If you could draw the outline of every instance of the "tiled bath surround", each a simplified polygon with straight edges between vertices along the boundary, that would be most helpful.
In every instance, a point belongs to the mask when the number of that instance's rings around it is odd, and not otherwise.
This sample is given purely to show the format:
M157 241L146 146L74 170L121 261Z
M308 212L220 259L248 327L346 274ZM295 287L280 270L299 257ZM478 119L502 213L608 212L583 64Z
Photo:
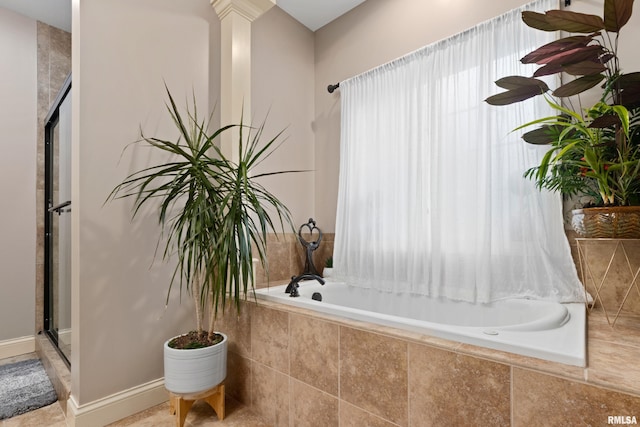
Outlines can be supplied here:
M586 369L558 364L352 321L342 321L300 309L289 309L277 304L261 301L259 305L249 302L239 318L229 315L217 326L231 337L227 389L231 396L252 407L268 424L276 426L334 425L413 426L441 425L445 421L455 421L465 425L563 425L567 423L599 425L606 424L607 415L640 415L640 369L635 362L640 359L640 344L611 344L606 341L613 338L606 320L594 318L589 332L591 365ZM631 323L623 330L615 333L640 336L640 325Z
M612 330L601 311L596 310L589 316L588 345L588 368L579 368L354 321L344 320L306 310L262 301L258 304L248 302L240 317L230 313L216 325L230 336L227 391L231 396L248 405L271 426L419 426L442 425L453 422L460 425L607 425L607 416L634 415L640 419L640 317L626 314ZM282 271L271 270L271 281L282 281L301 271L304 259L301 247L292 235L278 241L276 252L269 246L270 268L282 265ZM333 241L331 237L331 248L319 248L319 259L330 255ZM288 252L292 258L284 260Z

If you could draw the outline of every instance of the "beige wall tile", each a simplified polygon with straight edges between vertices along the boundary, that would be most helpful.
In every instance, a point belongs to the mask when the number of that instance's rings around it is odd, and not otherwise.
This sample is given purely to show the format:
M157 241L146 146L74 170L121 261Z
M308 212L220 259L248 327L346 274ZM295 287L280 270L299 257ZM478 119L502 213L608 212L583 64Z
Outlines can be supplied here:
M340 398L371 413L402 426L406 426L408 422L408 415L407 342L385 336L345 327L340 327Z
M287 376L259 363L254 362L252 366L252 409L270 425L275 426L289 426L289 421L288 417L290 397L289 396L289 381Z
M250 357L251 353L251 312L254 304L250 302L243 302L239 315L235 307L231 306L226 307L224 314L220 313L215 325L215 329L226 334L229 340L228 347L229 351L235 352L244 357Z
M640 315L634 316L628 315L620 316L616 321L613 327L609 324L603 312L595 310L589 313L588 318L588 338L590 345L594 339L598 342L610 342L632 346L640 347ZM605 343L599 345L606 345Z
M55 390L60 405L64 413L66 413L66 404L70 394L71 374L69 369L53 346L49 339L42 334L36 336L36 352Z
M292 388L291 421L290 425L297 427L313 427L317 426L330 427L339 425L338 410L338 401L337 397L329 395L323 392L296 380L291 380Z
M640 355L640 347L626 345L608 342L603 342L599 345L593 342L590 348L589 355L588 378L589 382L595 383L618 389L632 391L638 393L640 392ZM637 410L640 412L640 405Z
M395 427L396 425L354 406L344 401L341 401L339 413L340 415L340 427L360 427L364 426L371 427Z
M288 374L289 372L289 316L288 312L270 309L263 306L257 305L253 307L251 319L251 353L254 360L279 371Z
M632 287L632 291L628 292L635 274L640 267L640 242L630 240L590 241L581 241L580 245L582 249L583 263L579 270L582 274L582 279L592 296L596 298L595 288L599 288L599 297L596 307L604 307L610 316L614 316L623 302L622 313L640 315L640 285Z
M338 396L338 369L339 355L338 351L339 337L339 329L337 325L304 316L291 314L290 319L291 373L292 377L308 384L334 396Z
M554 426L581 425L603 426L608 425L608 416L625 415L640 415L640 397L616 392L605 389L521 369L513 368L513 427L526 427L535 425Z
M279 372L275 372L275 387L272 391L275 395L276 408L275 409L275 427L287 427L291 425L289 421L290 413L290 407L292 400L291 385L290 377Z
M37 241L36 254L36 263L44 263L44 227L45 223L44 212L44 189L36 191L36 216Z
M256 281L259 283L264 283L269 281L280 280L288 278L291 276L289 265L290 265L290 243L284 239L277 241L269 241L267 245L267 255L269 276L267 277L265 270L261 268L259 271L261 275L256 277Z
M510 367L505 365L416 344L409 344L409 391L410 425L433 426L441 425L445 421L460 425L510 425Z
M250 405L251 401L251 392L252 378L251 369L252 363L250 359L246 358L239 354L228 350L227 361L227 376L225 380L225 393L241 403Z
M540 371L561 375L583 381L585 373L585 368L545 360L487 348L466 344L462 344L456 350L456 352L463 353L473 357L479 357L489 359L499 363L539 370Z
M36 290L35 299L35 310L36 316L35 323L36 331L43 331L44 329L44 264L40 264L36 263L36 281L35 286Z
M290 242L291 259L290 260L290 267L292 271L292 275L297 275L303 273L305 264L306 256L305 252L303 248L299 242L297 240Z

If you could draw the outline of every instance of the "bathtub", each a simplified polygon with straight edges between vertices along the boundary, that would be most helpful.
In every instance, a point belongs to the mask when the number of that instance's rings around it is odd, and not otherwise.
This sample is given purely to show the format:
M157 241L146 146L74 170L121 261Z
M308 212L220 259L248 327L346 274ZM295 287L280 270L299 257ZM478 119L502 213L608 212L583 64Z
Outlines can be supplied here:
M324 286L314 281L300 282L299 298L292 298L284 292L287 285L256 289L256 298L312 310L330 315L392 327L455 341L576 366L586 366L585 328L586 316L585 307L583 303L565 304L528 299L512 299L499 301L489 304L475 304L411 295L396 294L351 286L340 282L327 282ZM311 299L314 294L322 301Z

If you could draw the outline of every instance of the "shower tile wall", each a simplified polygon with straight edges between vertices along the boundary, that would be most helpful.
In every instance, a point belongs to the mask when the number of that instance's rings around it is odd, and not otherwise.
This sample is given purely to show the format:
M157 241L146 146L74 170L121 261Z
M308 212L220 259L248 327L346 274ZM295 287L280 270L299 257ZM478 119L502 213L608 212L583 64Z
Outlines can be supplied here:
M37 152L36 216L37 220L36 264L36 331L43 331L44 293L44 174L44 120L64 81L71 70L71 34L38 21L37 26L37 62L38 66L37 73L38 87L37 112L38 116Z

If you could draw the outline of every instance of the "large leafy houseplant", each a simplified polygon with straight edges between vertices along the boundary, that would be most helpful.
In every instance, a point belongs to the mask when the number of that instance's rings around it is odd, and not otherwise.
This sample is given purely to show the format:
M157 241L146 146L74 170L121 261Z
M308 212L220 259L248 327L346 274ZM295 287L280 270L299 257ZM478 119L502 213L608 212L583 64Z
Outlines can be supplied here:
M512 76L502 78L495 83L506 90L485 100L491 105L507 105L543 94L557 114L524 124L517 129L536 125L540 127L523 135L524 140L533 144L549 144L550 148L538 166L527 171L525 175L536 181L538 187L561 192L568 195L588 195L592 206L622 206L640 203L640 72L623 74L618 55L618 43L621 30L631 17L634 0L604 0L604 17L562 10L551 10L544 13L525 11L522 16L524 23L535 29L545 31L563 31L571 34L538 48L521 59L523 63L540 65L532 77ZM558 74L574 77L552 91L552 96L547 95L551 88L540 77ZM584 110L579 95L591 89L596 90L599 84L599 102Z
M266 250L267 231L278 229L284 231L285 225L293 229L290 213L284 204L257 181L262 177L289 172L253 173L253 169L279 146L279 135L265 142L261 139L264 126L253 128L242 123L224 126L210 132L211 115L206 121L199 118L194 95L193 106L182 113L167 88L168 102L167 109L180 136L174 140L143 136L136 143L146 144L167 154L167 162L142 169L129 175L113 189L108 199L133 198L133 218L137 216L144 205L158 206L158 219L162 232L159 241L164 241L163 260L175 260L176 266L169 285L167 301L173 284L178 283L182 294L184 290L194 298L196 330L176 338L168 343L169 347L192 349L213 346L224 338L222 334L215 332L214 322L219 311L224 310L229 302L238 310L254 284L254 256L267 271ZM220 135L233 129L238 131L238 160L234 161L226 157L218 145ZM165 378L167 375L167 361L165 348ZM208 326L203 326L208 315Z

